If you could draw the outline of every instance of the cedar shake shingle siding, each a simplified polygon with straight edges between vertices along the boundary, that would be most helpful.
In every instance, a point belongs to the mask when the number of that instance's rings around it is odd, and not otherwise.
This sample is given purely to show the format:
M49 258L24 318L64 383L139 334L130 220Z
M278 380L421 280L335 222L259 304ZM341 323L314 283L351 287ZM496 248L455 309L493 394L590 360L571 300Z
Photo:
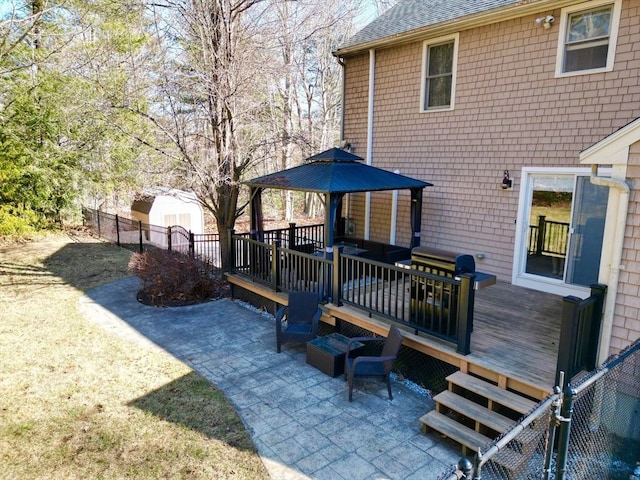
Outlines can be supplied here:
M640 192L638 188L640 183L640 141L630 147L630 155L627 173L629 178L634 179L634 188L631 188L629 209L622 260L624 267L620 276L620 285L615 313L611 347L617 350L622 349L640 337Z
M521 173L522 167L585 167L578 162L581 152L640 116L640 0L623 0L614 68L609 72L555 78L557 46L560 30L558 21L548 30L536 24L534 14L459 31L455 109L448 111L420 112L423 46L423 39L375 50L375 85L372 160L373 165L433 183L425 192L421 245L473 254L485 253L485 260L477 260L477 269L494 273L502 280L511 281ZM630 160L628 178L634 180L624 254L626 263L635 265L620 276L624 285L619 294L612 348L617 348L640 336L640 200L637 188L640 184L640 147L634 145L633 166ZM369 52L352 53L345 57L345 104L344 137L354 148L357 155L367 157L367 99L369 88ZM372 196L371 238L388 241L391 196ZM409 197L400 195L397 244L410 245ZM348 215L356 220L358 235L364 232L364 198L352 198ZM509 171L514 181L513 190L501 190L500 185L504 169ZM560 18L560 8L538 12ZM487 2L509 4L515 2Z

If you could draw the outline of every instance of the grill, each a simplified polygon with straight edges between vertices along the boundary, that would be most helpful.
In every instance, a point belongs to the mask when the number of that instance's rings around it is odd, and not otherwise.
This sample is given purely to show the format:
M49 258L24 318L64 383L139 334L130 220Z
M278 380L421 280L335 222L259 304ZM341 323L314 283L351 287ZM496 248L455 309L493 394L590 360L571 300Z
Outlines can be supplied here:
M413 268L433 274L441 276L453 277L465 273L476 273L474 256L467 254L460 254L452 252L428 247L419 246L412 249L411 256L411 263Z

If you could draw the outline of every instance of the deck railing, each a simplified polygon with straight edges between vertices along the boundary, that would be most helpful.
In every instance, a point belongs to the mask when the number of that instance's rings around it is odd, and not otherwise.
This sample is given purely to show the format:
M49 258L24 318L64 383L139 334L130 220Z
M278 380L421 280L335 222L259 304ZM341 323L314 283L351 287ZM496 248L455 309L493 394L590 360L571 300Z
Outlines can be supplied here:
M316 248L323 248L324 242L324 224L304 225L299 225L290 222L289 227L266 230L262 232L263 242L269 244L279 241L282 246L290 248L294 246L306 245L310 245ZM253 237L250 233L241 233L237 235L247 238Z
M455 278L443 277L355 256L341 254L337 248L331 256L322 253L307 253L283 247L277 242L269 244L250 239L243 235L231 235L234 261L233 272L247 276L253 281L267 285L276 291L303 290L317 292L320 303L347 304L364 311L406 325L417 333L423 333L440 338L455 344L459 353L470 354L470 336L472 328L474 303L473 274L466 274Z
M556 384L558 384L561 371L565 373L566 378L570 380L576 374L583 370L587 371L595 368L597 357L597 352L604 301L607 286L597 284L591 286L591 295L585 300L572 296L563 297L563 312L559 345L558 361L556 375Z
M538 225L531 225L529 228L530 233L529 238L528 253L531 255L541 255L566 256L568 243L570 223L550 221L544 216L538 216Z

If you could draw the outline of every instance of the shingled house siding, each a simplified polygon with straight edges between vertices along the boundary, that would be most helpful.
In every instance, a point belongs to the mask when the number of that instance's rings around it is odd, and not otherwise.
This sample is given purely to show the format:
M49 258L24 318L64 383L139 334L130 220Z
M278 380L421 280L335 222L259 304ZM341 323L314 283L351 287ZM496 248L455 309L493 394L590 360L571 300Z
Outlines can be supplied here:
M640 43L638 1L624 1L622 10L615 66L613 72L555 78L556 48L559 35L558 24L547 30L535 24L535 15L460 32L455 105L454 111L420 113L422 42L377 50L375 79L373 165L434 183L425 190L425 206L423 213L422 244L473 254L483 252L486 259L479 262L478 269L498 274L500 279L509 281L511 277L521 168L528 166L577 167L580 152L640 116L640 53L631 47ZM357 155L366 156L366 98L368 90L368 54L346 58L345 121L345 138L358 146ZM504 169L509 170L516 183L512 190L501 190L500 185ZM388 223L381 228L377 219L371 222L371 236L388 236ZM359 227L364 224L362 213L352 206L351 213ZM409 245L408 230L398 232L398 243ZM378 206L372 205L372 212L384 212ZM548 12L559 18L559 10Z
M631 146L627 172L627 177L632 180L633 187L631 191L628 217L624 245L622 263L624 267L621 271L619 289L615 312L611 343L611 349L613 353L625 347L640 337L640 189L640 141Z
M369 60L367 55L362 55L349 60L348 68L345 69L345 77L346 83L349 87L350 94L345 97L344 125L349 127L349 132L344 136L351 145L353 153L364 158L366 154L368 89L368 82Z

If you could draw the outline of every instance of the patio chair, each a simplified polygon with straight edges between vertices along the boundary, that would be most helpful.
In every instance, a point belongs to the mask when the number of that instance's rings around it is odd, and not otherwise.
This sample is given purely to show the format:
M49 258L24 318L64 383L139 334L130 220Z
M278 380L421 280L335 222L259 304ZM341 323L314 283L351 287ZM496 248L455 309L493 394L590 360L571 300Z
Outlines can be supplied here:
M317 293L313 292L299 291L293 291L289 293L288 306L282 306L276 313L276 332L277 352L281 353L281 344L289 342L306 342L313 339L317 336L319 321L322 312L318 305L318 298Z
M402 344L402 335L399 329L395 326L391 326L379 356L357 356L353 358L349 357L352 343L357 342L364 343L374 341L381 341L381 337L355 337L350 339L345 357L345 375L349 388L349 401L352 402L353 383L354 377L381 377L386 380L389 398L391 401L393 398L391 388L389 375L394 361L397 357L399 351Z

